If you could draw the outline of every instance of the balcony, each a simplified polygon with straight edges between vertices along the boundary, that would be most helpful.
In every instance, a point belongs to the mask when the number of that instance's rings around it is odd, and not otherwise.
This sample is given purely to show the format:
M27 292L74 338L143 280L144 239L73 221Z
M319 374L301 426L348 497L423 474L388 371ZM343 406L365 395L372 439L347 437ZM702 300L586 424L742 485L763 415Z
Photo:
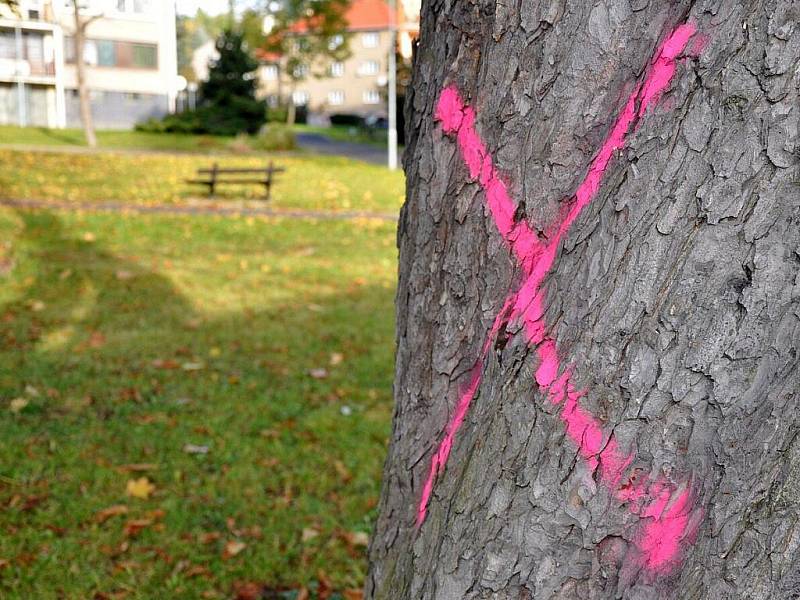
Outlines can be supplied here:
M0 80L15 80L20 79L28 81L35 80L54 80L56 73L56 67L54 62L47 62L27 60L19 60L4 58L0 58Z

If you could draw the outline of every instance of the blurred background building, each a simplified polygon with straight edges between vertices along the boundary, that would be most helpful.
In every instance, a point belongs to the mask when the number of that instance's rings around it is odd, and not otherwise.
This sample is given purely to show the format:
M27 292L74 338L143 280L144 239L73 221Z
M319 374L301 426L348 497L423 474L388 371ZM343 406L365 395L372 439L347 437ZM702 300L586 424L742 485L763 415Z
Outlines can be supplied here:
M84 60L87 65L87 80L96 126L107 129L128 128L147 118L162 116L173 110L180 83L177 76L176 19L174 2L161 0L92 0L81 3L84 16L97 18L88 26ZM80 127L76 74L74 37L75 23L72 0L21 0L18 14L0 5L0 124L10 124L55 127Z
M350 114L365 117L387 117L386 92L389 55L392 43L391 28L392 22L390 9L386 0L353 0L345 16L348 26L337 43L344 43L346 37L351 53L347 59L329 64L323 76L309 75L293 82L286 71L284 57L264 52L256 53L262 64L259 75L262 96L266 98L270 106L275 107L284 102L289 94L295 105L306 109L311 119L328 117L333 114ZM394 22L398 31L398 51L401 59L410 60L414 41L418 37L420 0L400 0ZM292 31L298 45L306 33L301 24Z

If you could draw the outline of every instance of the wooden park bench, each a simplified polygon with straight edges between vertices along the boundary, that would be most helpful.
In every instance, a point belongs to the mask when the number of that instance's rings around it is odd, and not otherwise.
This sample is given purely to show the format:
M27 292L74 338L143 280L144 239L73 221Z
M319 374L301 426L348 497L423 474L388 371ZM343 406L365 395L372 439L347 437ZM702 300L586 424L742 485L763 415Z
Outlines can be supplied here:
M285 168L275 166L271 160L266 168L222 168L216 163L209 169L198 169L197 173L198 179L187 179L186 183L204 185L208 187L209 195L214 196L216 187L221 184L256 184L265 186L265 199L269 200L271 196L271 188L273 184L275 174L284 172Z

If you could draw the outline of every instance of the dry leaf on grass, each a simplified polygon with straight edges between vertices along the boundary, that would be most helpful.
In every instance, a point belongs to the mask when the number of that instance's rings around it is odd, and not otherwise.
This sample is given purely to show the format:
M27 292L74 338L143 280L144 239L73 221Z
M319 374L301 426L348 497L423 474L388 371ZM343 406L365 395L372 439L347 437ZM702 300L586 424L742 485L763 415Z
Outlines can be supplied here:
M29 400L24 398L16 398L10 401L9 408L10 411L15 414L19 414L23 410L29 405Z
M148 527L153 524L153 521L149 519L140 519L136 520L132 520L127 522L124 527L123 532L126 537L135 537L144 529Z
M234 583L235 600L260 600L262 596L263 587L255 582L243 582L239 581Z
M346 532L345 537L350 545L358 547L366 547L369 543L369 534L362 532Z
M105 522L109 519L115 516L123 515L128 513L128 507L124 505L116 505L99 511L95 516L95 521L101 524Z
M302 531L302 537L301 537L303 544L319 536L319 531L313 528L304 528Z
M205 545L213 543L221 538L221 532L207 532L200 534L199 538L199 542Z
M309 371L310 376L315 379L324 379L328 377L328 371L323 368L317 368Z
M330 579L324 571L320 570L317 573L318 584L317 595L318 600L328 600L332 595L333 591L333 587Z
M240 541L236 540L231 540L225 544L222 554L222 559L229 559L236 556L242 552L246 548L246 544Z
M200 565L194 565L187 568L183 574L186 578L203 577L207 577L211 575L211 573L207 567Z
M159 465L148 463L138 463L134 464L121 465L115 468L121 472L144 472L157 469Z
M156 487L145 476L137 480L129 480L126 489L126 493L130 496L141 499L148 499L151 494L155 491Z

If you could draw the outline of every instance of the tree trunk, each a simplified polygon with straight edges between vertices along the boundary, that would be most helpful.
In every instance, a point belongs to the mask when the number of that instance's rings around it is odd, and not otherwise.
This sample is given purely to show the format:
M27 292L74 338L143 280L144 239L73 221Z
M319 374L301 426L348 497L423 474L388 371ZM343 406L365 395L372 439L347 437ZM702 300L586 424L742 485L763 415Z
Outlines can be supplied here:
M75 45L76 65L77 81L81 119L88 147L97 147L97 141L91 111L91 104L89 92L86 82L86 72L84 58L84 52L86 36L87 23L81 19L79 5L79 0L73 0L75 24L75 35L74 39Z
M522 0L515 2L432 0L423 4L421 40L406 108L409 138L404 158L409 188L399 227L400 266L397 317L396 407L376 530L371 542L368 599L552 598L701 599L800 597L800 470L798 353L800 346L800 175L799 163L800 9L792 0L677 0L669 3L644 0Z

